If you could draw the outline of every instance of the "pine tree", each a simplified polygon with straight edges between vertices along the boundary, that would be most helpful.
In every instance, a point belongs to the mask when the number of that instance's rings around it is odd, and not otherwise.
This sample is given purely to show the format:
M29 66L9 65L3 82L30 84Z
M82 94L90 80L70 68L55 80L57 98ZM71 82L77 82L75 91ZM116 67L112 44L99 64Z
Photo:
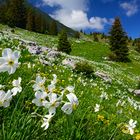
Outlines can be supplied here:
M57 25L55 21L52 21L50 25L49 30L50 35L57 35L58 33L57 29Z
M93 38L95 42L98 42L99 41L98 36L99 35L95 32L93 32Z
M26 14L25 1L23 0L11 0L9 1L8 2L8 9L6 13L7 21L8 25L13 26L11 27L15 26L23 28L25 28L26 22Z
M31 9L28 9L27 19L26 28L26 29L30 31L34 31L34 16L33 9L29 8Z
M70 54L71 50L71 45L68 40L67 38L67 34L65 30L62 30L59 37L58 47L58 51L60 51L64 52L68 54Z
M7 9L6 4L1 4L0 7L0 23L5 23L5 19L6 21L5 17L5 13Z
M80 38L80 34L77 30L74 35L75 38L79 39Z
M41 14L37 13L35 13L35 21L34 19L35 25L35 31L41 33Z
M129 60L128 58L128 54L129 50L127 46L127 36L125 32L124 32L119 18L117 17L116 17L111 29L110 34L110 47L111 45L110 49L112 53L110 56L111 59L117 61L121 62L125 62Z

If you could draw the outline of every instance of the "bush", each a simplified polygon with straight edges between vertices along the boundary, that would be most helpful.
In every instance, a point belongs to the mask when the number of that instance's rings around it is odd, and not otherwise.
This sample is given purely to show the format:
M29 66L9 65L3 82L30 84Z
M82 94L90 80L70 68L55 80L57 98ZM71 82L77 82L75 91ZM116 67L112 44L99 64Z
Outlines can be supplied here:
M88 77L94 77L95 75L94 74L94 70L93 65L92 67L89 63L85 62L78 62L75 67L75 71L78 73L82 73L84 75Z

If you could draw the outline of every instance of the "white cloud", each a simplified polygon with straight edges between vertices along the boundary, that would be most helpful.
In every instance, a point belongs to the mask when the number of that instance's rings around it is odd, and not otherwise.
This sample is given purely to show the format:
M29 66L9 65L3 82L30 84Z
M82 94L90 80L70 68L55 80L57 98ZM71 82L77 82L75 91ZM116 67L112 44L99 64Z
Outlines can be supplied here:
M137 13L138 11L138 7L137 2L138 1L134 0L130 2L124 2L120 4L121 8L122 8L126 11L126 15L129 16L131 16Z
M112 20L110 19L103 18L99 17L90 17L89 19L87 13L88 9L88 0L42 0L44 3L45 4L52 7L57 6L58 6L57 10L52 13L51 16L65 25L74 29L85 29L89 28L90 29L103 30L105 26L105 25L110 24Z
M73 10L74 9L83 10L87 10L87 5L89 1L90 0L42 0L45 4L51 6L51 7L55 6L59 6L64 9Z

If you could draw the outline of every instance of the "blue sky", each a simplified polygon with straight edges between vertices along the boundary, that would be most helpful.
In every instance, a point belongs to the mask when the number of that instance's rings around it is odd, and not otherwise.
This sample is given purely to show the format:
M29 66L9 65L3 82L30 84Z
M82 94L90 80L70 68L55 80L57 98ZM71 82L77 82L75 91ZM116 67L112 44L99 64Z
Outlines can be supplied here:
M140 37L140 0L29 0L33 5L39 8L50 15L54 18L67 26L77 30L83 29L87 32L91 32L96 31L103 32L107 33L108 32L113 21L114 17L119 16L121 19L124 29L128 34L130 36L134 38L136 37Z

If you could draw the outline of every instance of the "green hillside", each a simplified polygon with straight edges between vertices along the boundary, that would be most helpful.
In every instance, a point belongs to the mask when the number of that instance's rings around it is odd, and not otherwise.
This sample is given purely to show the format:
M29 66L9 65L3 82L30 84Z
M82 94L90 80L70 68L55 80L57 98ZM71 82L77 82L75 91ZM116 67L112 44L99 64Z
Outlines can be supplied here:
M139 53L135 51L133 47L129 46L130 52L129 56L132 62L125 63L113 62L106 59L109 53L109 44L102 42L94 42L91 36L82 35L80 39L68 38L72 45L72 51L70 55L67 55L63 53L58 53L56 50L58 42L58 37L40 34L17 28L15 28L13 32L8 26L0 25L0 57L2 56L2 53L5 48L11 48L13 52L16 50L20 52L19 65L14 73L10 75L7 71L0 73L0 140L57 140L128 140L133 139L140 140L140 100L139 96L134 95L133 90L138 89L138 84L140 72L140 57ZM49 127L46 131L41 126L43 122L43 116L48 114L48 108L42 107L44 106L38 107L32 102L35 97L35 92L33 88L37 76L39 75L46 78L45 87L46 92L48 92L50 83L55 76L53 74L57 75L56 85L52 92L60 96L63 95L63 91L66 87L71 86L75 87L73 93L77 96L79 103L73 105L73 112L69 115L65 114L61 108L65 102L69 102L66 96L68 91L64 94L63 100L60 105L56 109L56 114L49 122ZM78 63L78 62L87 63L94 68L94 73L96 76L87 77L82 73L76 73L73 69L70 64L63 63L68 59L71 59L71 62ZM21 84L22 90L14 96L10 97L10 106L4 107L5 100L2 100L2 90L6 92L13 88L12 81L17 78L21 77ZM29 53L35 47L43 48L43 52L36 54ZM3 60L0 58L0 72ZM133 131L133 135L129 134Z

